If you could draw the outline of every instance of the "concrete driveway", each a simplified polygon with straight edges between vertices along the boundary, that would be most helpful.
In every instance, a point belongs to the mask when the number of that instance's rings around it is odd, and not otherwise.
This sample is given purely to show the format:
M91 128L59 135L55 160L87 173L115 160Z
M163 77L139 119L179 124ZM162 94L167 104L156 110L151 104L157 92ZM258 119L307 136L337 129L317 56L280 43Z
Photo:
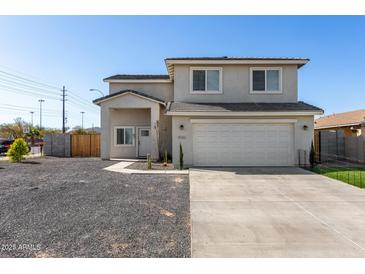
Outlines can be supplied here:
M364 190L297 168L234 168L230 169L190 169L190 184L192 231L192 257L365 257L365 194Z

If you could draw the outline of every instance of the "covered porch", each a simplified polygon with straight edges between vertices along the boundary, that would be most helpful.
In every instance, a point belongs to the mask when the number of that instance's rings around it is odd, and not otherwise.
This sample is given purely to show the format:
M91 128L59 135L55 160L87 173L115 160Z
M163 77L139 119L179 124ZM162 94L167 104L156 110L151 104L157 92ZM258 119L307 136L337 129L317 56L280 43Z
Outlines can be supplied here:
M130 90L126 90L100 98L96 102L101 108L101 122L102 126L101 137L101 159L120 158L142 158L149 154L155 159L159 159L159 126L161 106L164 107L164 102L156 98L150 97L135 91Z

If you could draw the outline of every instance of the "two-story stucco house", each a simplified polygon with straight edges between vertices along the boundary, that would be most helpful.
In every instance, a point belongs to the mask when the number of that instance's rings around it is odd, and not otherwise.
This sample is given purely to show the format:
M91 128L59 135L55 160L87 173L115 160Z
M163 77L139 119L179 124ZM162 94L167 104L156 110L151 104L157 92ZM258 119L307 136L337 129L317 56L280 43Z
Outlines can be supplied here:
M295 58L256 58L205 57L201 58L165 58L168 75L116 75L104 79L109 85L109 95L97 99L93 102L101 107L101 155L102 159L119 158L132 158L145 157L149 152L156 160L165 148L170 153L175 164L179 162L179 147L181 143L184 154L184 163L189 166L292 166L298 163L298 150L309 151L313 136L314 116L324 113L320 108L298 101L298 69L307 63L309 59Z

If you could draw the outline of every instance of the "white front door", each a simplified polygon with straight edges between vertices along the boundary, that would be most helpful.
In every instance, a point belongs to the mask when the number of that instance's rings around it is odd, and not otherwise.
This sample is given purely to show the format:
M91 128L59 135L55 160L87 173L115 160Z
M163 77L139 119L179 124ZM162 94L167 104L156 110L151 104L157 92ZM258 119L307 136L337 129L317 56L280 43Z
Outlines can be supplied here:
M138 156L141 157L146 157L148 153L149 155L151 152L151 145L150 128L139 128L138 131Z
M294 136L292 124L193 124L193 161L195 166L288 166L293 165L293 152Z

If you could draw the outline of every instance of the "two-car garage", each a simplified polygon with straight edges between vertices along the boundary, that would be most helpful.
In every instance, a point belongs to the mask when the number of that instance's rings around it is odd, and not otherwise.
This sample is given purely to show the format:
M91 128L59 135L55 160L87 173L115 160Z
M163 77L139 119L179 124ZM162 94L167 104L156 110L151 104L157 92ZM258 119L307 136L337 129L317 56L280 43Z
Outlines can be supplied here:
M294 165L294 129L293 123L246 123L237 123L230 121L222 123L213 122L209 123L202 121L192 121L193 155L193 166L290 166Z
M308 164L314 130L314 115L323 115L323 110L303 102L295 102L255 103L251 102L207 103L172 102L168 107L166 114L172 116L172 154L174 164L179 165L180 147L184 152L184 166L227 166L290 166Z

